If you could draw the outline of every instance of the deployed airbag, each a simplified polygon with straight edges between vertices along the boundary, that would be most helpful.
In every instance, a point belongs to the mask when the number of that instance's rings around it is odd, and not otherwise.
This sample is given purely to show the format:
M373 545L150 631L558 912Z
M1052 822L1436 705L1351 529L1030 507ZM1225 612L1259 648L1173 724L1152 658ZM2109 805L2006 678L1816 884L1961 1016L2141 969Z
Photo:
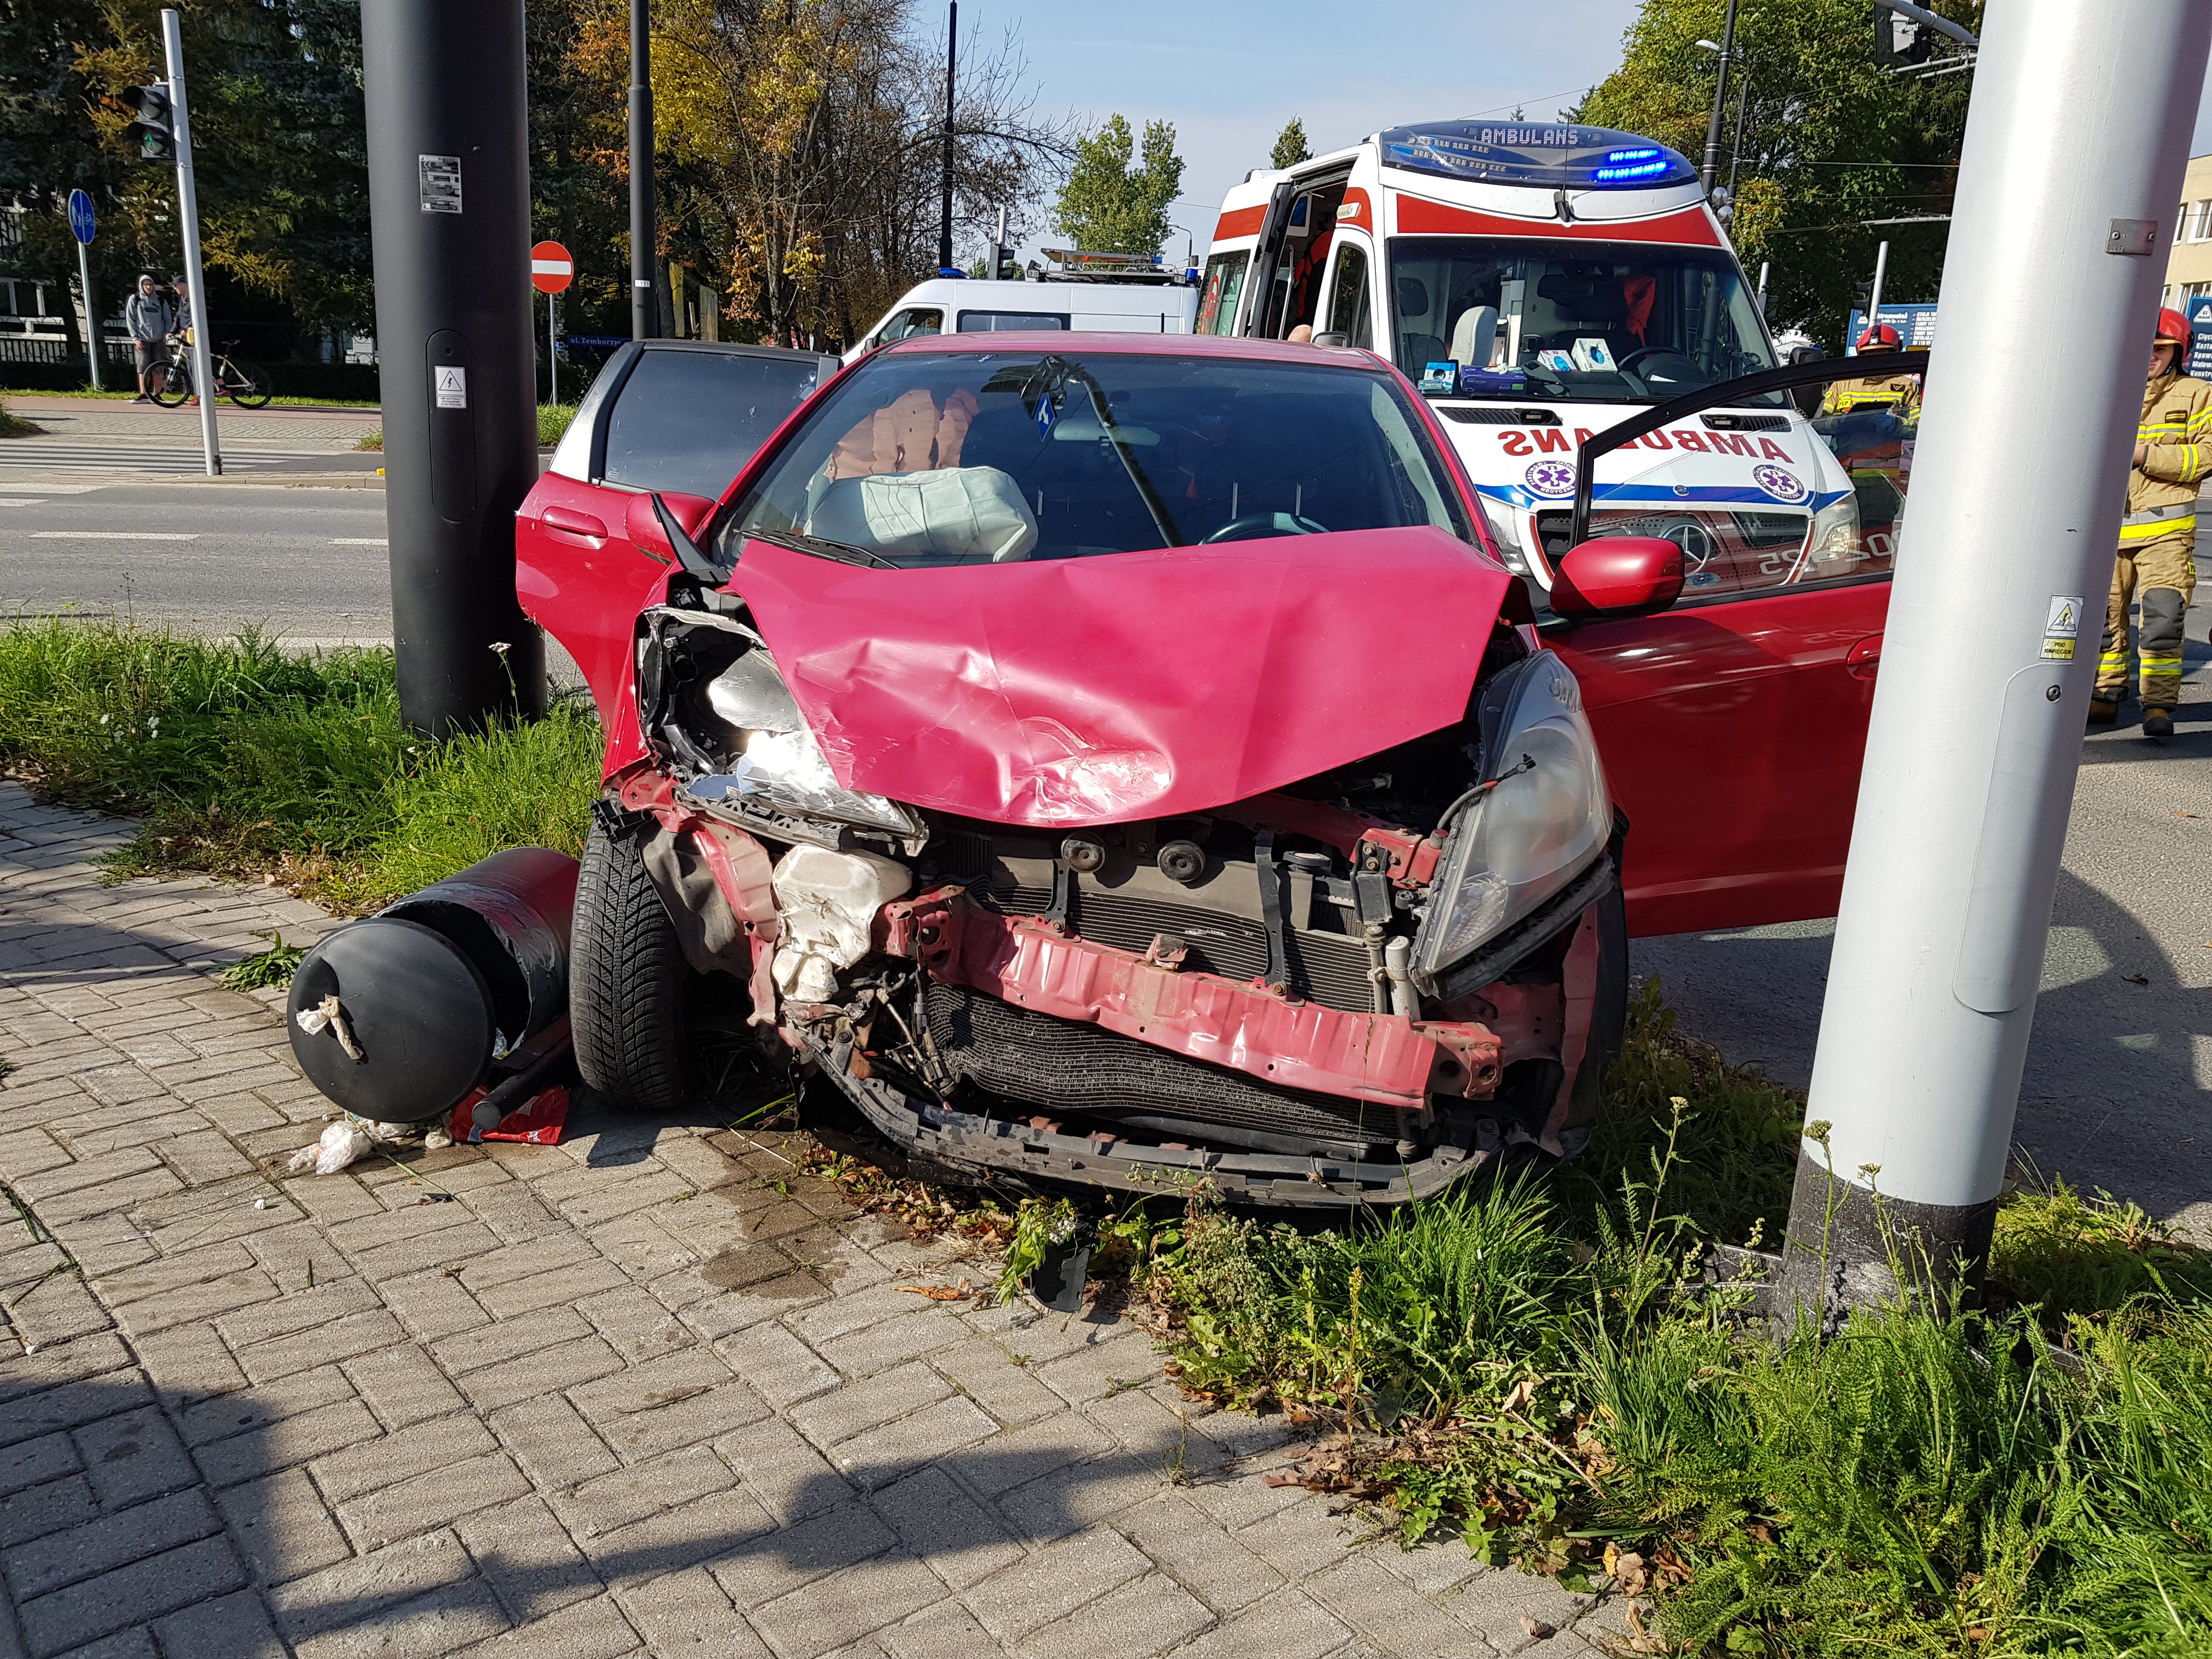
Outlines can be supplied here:
M806 533L872 549L902 562L977 563L1012 562L1027 558L1038 541L1037 524L1013 478L994 467L952 467L835 480L827 486L809 517Z

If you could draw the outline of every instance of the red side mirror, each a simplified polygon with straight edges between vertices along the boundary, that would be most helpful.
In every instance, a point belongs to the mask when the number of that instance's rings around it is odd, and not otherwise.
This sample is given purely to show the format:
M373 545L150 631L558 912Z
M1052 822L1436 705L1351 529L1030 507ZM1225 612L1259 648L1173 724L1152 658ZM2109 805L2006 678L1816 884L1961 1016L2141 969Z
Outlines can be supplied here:
M629 496L624 527L628 538L641 550L653 557L673 562L679 561L654 511L653 493L639 493ZM684 493L663 492L659 496L686 533L695 537L717 505L712 499Z
M1584 541L1567 551L1560 559L1549 599L1553 611L1565 617L1632 617L1665 610L1680 597L1685 580L1683 549L1671 541L1646 537L1607 537Z

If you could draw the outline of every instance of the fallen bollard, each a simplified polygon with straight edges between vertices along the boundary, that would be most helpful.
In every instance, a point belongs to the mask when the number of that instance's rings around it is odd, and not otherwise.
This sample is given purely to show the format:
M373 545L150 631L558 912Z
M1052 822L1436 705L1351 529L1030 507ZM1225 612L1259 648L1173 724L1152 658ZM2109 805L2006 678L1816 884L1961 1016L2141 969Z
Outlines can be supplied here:
M303 1073L325 1097L358 1120L364 1141L378 1139L372 1126L408 1124L445 1116L504 1064L514 1075L490 1091L503 1102L528 1097L517 1085L550 1082L566 1055L569 933L579 866L574 859L546 848L506 850L329 935L306 955L296 969L287 1008L290 1043Z

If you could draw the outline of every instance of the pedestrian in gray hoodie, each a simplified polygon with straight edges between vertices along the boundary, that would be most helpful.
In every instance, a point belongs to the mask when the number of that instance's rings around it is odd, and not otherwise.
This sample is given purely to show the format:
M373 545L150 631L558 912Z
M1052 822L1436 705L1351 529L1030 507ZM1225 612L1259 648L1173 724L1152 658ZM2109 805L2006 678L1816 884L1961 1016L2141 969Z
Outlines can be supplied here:
M142 274L125 309L125 326L134 344L139 392L134 402L150 401L156 373L167 362L167 339L176 325L177 311L150 274Z

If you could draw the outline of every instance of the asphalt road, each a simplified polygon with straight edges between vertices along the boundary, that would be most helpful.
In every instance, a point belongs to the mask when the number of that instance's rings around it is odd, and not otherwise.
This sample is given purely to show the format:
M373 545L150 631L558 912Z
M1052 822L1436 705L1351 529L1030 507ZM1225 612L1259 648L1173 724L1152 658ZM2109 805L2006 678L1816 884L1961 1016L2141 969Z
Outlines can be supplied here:
M2189 619L2191 689L2172 740L2153 743L2130 726L2087 738L2023 1092L2018 1139L2043 1169L2124 1194L2212 1239L2212 565ZM389 592L381 491L220 483L76 484L0 473L0 610L46 611L66 607L212 634L259 623L299 645L389 641ZM1660 975L1685 1029L1795 1085L1808 1079L1820 1013L1832 923L1811 922L1741 932L1638 941L1636 971ZM1876 1031L1840 1040L1882 1041Z

